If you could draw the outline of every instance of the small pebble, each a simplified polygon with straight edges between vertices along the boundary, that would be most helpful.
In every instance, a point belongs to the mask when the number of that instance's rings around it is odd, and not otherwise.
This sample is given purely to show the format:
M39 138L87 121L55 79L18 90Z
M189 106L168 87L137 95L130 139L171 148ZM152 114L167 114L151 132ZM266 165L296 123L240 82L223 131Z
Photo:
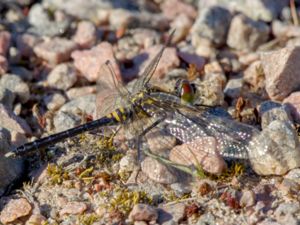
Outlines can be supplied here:
M82 21L80 22L79 22L75 36L73 38L74 42L75 42L82 48L91 48L96 42L96 28L93 23L92 23L88 21Z
M61 63L70 59L71 53L73 51L77 48L77 44L72 41L64 38L60 38L56 37L55 38L47 40L43 42L38 44L34 47L34 51L37 56L47 61L51 64L55 65Z
M84 202L68 202L61 210L59 213L61 217L62 216L68 214L75 215L82 214L86 211L88 207L87 206Z
M156 209L153 207L149 205L143 204L136 204L133 208L129 215L129 219L132 221L141 221L150 222L154 222L156 221L158 217L158 213Z
M32 209L32 207L28 200L24 198L21 198L17 199L11 199L1 212L0 216L0 220L3 224L7 224L13 222L19 218L29 215Z

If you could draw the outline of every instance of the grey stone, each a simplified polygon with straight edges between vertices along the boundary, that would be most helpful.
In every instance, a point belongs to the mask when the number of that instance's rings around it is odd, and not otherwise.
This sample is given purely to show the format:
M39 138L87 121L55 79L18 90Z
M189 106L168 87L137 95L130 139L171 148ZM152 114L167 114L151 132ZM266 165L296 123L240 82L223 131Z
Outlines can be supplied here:
M267 127L271 122L277 120L290 122L292 123L290 112L287 106L283 105L282 105L279 103L270 101L266 101L262 103L259 108L259 112L261 117L261 125L263 129Z
M300 149L298 137L295 131L290 122L275 120L270 123L260 134L256 135L250 143L249 148L249 154L252 167L257 174L264 175L280 175L284 174L290 170L296 168L300 166Z
M225 95L233 99L240 97L241 93L241 91L243 84L243 78L239 77L240 78L235 78L231 79L228 81L224 90Z
M160 163L156 160L152 158L148 157L146 158L145 158L141 164L141 168L144 173L152 180L158 183L165 184L171 184L176 182L177 181L177 177L169 170L167 166Z
M22 172L23 168L23 161L19 159L14 159L6 158L5 159L4 154L10 151L10 133L5 129L1 127L0 128L0 181L1 179L0 186L0 196L3 195L7 188L12 185L15 180L19 178Z
M66 98L61 94L59 93L55 93L44 97L43 100L46 106L49 110L54 110L54 111L59 109L66 101Z
M185 211L185 204L183 203L176 203L178 204L170 205L165 205L161 206L158 210L158 221L156 221L160 224L167 225L175 224L178 224L183 217L184 217Z
M0 102L4 105L8 107L9 109L13 109L13 103L15 99L16 95L10 90L2 86L0 86Z
M80 123L80 119L72 114L67 112L59 111L55 116L53 120L54 125L55 127L55 131L58 132L64 131L68 129L72 128L79 125Z
M34 33L39 35L43 35L52 37L63 34L68 28L70 24L70 20L65 17L64 20L59 21L51 20L49 14L44 7L40 4L34 4L30 9L28 16L28 19L29 23L34 27L29 28L28 31L30 33Z
M256 20L261 20L267 22L269 22L277 18L284 7L288 5L288 0L200 0L198 6L199 10L204 9L202 8L217 5L227 7L229 10L241 12L253 19Z
M225 43L228 29L230 24L231 19L231 15L229 11L226 9L221 7L215 6L216 7L212 7L204 8L200 13L192 28L192 37L193 45L196 46L200 45L202 43L198 43L199 38L205 38L217 45L221 45Z
M23 67L15 66L11 67L10 66L10 71L13 75L14 74L18 76L23 80L27 81L31 81L33 79L33 75L32 71L30 71L27 69Z
M265 43L268 39L270 31L270 29L266 23L259 21L255 21L249 18L244 15L237 15L232 19L228 33L227 41L227 45L230 47L240 50L254 50L258 48L261 44Z
M15 94L19 101L20 99L21 103L24 103L28 101L30 97L30 91L28 86L21 78L16 75L12 74L6 74L2 76L0 80L0 86L1 86L8 89Z
M49 86L55 88L65 90L67 90L73 86L77 80L77 73L75 67L72 65L67 63L64 63L57 65L48 75L47 79Z

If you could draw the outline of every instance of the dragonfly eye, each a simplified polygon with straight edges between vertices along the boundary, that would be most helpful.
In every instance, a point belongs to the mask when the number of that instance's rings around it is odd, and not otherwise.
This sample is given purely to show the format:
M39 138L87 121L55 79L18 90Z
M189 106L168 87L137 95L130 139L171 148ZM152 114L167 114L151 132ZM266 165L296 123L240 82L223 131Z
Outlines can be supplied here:
M178 97L180 97L183 102L192 104L194 100L196 91L196 89L195 85L190 83L188 80L180 79L176 81L175 88L175 92Z

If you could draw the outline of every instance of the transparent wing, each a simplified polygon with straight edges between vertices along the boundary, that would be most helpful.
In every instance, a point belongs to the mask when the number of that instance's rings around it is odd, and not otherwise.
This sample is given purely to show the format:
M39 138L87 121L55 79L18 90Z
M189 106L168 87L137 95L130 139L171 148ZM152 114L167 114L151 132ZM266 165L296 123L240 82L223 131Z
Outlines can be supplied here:
M96 112L98 118L105 116L120 107L126 107L128 102L129 94L128 90L126 88L123 83L122 78L120 74L115 73L115 65L108 61L102 65L99 71L99 77L105 77L105 79L101 79L98 83L98 91L96 103Z
M175 30L173 30L170 35L167 41L157 54L151 61L147 66L139 77L140 77L135 84L134 87L133 91L137 90L141 90L151 79L158 65L163 53L165 49L169 44L175 32Z

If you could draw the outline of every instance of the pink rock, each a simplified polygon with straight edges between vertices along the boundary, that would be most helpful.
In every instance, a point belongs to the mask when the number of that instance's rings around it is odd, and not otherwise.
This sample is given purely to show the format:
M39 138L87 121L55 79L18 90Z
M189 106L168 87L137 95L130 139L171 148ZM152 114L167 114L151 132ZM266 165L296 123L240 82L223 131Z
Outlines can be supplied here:
M69 60L72 51L76 49L77 47L76 43L70 40L68 40L64 38L59 38L55 37L57 38L50 39L43 42L39 44L34 47L34 51L37 56L47 61L51 64L56 64Z
M300 92L293 92L287 97L283 100L283 103L287 104L291 107L288 108L291 110L291 114L294 120L298 122L299 124L300 120Z
M6 31L2 31L1 33L0 31L0 55L6 56L8 50L10 46L11 35L10 33Z
M7 128L8 130L12 130L23 134L31 135L32 133L31 129L25 120L15 115L12 111L2 104L0 104L0 122L1 126Z
M202 57L196 54L193 54L185 52L179 52L178 55L182 60L189 64L195 64L198 71L202 70L205 64L205 59Z
M154 222L156 221L158 217L158 213L156 209L153 207L149 205L143 204L136 204L133 208L129 215L129 219L132 221L139 221Z
M109 85L113 84L113 80L112 75L105 65L105 63L108 59L110 61L117 80L120 81L122 80L121 73L118 65L114 57L112 46L108 42L104 42L88 50L84 50L80 51L78 50L73 52L71 56L74 60L74 64L76 68L80 71L82 76L83 76L88 80L92 82L98 81L98 78Z
M179 14L184 14L188 16L192 19L195 19L197 16L197 12L195 8L195 7L180 0L165 0L161 6L161 9L163 13L165 16L166 17L171 20L175 19Z
M78 25L76 33L73 39L81 48L89 48L93 46L96 42L96 28L93 23L92 23L88 21L81 21Z
M180 62L176 52L176 48L166 48L164 51L162 56L155 70L153 75L153 79L161 79L171 70L179 66ZM133 59L135 65L139 65L139 74L141 75L144 71L145 68L151 63L153 59L161 49L161 46L157 45L151 47L144 52L137 56ZM147 60L145 60L145 56L147 56Z
M300 85L300 75L299 77L300 65L299 61L300 59L300 46L292 48L285 48L278 50L269 52L261 53L261 60L265 76L266 81L265 86L266 84L266 90L269 96L273 100L282 100L292 92L297 89Z
M0 55L0 75L2 75L6 73L8 69L8 64L7 60L4 56Z
M32 209L32 207L28 201L24 198L19 198L21 199L11 199L4 208L1 212L0 216L0 220L3 224L7 224L13 222L19 218L29 215Z
M60 212L60 214L61 216L66 214L70 214L74 215L81 214L85 211L87 210L87 205L85 203L81 202L68 202L65 206Z
M28 33L24 33L24 34L17 36L16 43L16 45L22 56L28 57L33 56L31 55L35 52L33 50L35 45L41 41L41 39L34 35Z
M299 37L300 35L300 28L299 26L287 24L282 22L278 20L276 20L272 22L272 32L276 37L283 38Z
M225 162L223 158L219 154L217 148L217 143L215 137L204 137L202 138L196 138L193 142L189 143L185 143L181 145L175 146L171 151L169 156L170 160L176 163L181 164L186 166L190 166L192 165L196 166L200 165L206 171L213 174L221 174L227 167Z

